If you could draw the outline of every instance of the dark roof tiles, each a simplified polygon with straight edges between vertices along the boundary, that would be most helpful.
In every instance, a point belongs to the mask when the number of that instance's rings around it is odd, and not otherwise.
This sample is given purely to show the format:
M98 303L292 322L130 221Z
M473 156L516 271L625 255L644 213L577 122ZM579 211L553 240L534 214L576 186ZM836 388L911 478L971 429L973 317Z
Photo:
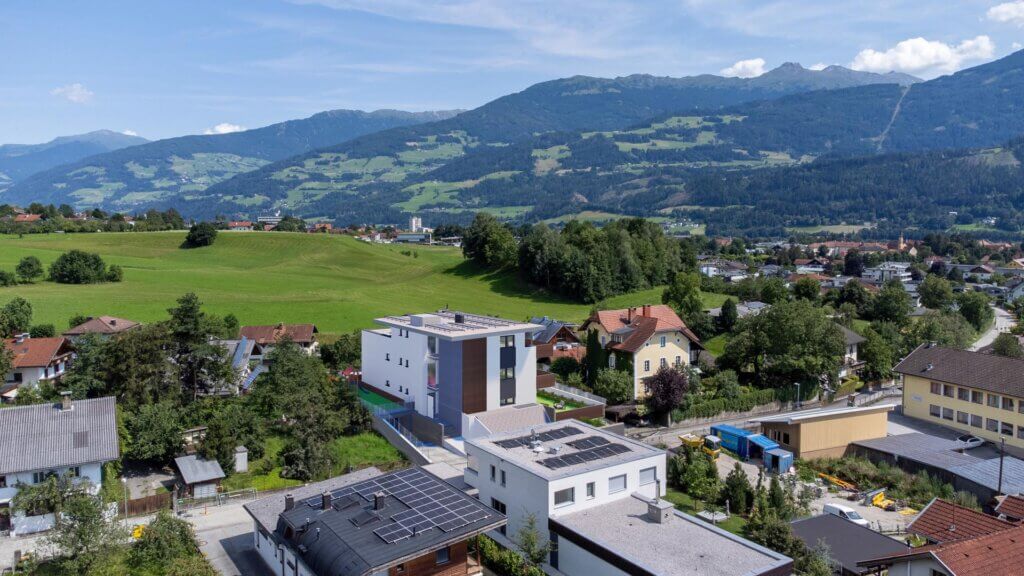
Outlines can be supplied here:
M924 344L916 349L893 369L897 373L1004 394L1016 397L1024 397L1024 378L1020 378L1024 371L1024 360Z

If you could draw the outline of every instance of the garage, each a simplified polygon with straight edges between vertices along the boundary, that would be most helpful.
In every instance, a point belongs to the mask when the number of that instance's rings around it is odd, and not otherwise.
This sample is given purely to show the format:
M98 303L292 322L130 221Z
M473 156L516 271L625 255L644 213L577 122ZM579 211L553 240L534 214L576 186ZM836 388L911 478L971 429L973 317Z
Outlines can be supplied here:
M212 498L217 495L220 483L225 476L224 472L217 461L203 458L197 455L187 455L175 459L175 463L178 470L180 479L185 488L184 494L195 498Z

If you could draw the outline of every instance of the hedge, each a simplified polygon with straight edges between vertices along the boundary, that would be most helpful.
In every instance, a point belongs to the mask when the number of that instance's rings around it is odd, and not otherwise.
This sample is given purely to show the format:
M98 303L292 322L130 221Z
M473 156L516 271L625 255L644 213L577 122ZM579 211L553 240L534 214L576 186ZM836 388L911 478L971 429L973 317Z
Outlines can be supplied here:
M514 551L502 547L489 537L482 535L476 537L476 545L479 549L482 563L496 574L503 576L544 576L544 572L538 568L526 565L524 558Z
M706 418L715 416L723 412L743 412L751 410L755 407L773 402L779 399L779 392L774 389L764 389L740 395L734 398L722 398L696 403L685 410L673 410L672 415L672 421L678 421L696 418Z

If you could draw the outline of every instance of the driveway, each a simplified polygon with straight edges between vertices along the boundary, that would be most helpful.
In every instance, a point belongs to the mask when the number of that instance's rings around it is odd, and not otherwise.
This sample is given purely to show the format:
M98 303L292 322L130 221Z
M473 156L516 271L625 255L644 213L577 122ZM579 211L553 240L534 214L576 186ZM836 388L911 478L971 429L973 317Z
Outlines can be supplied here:
M1016 322L1012 314L1003 309L998 307L994 307L995 319L992 325L974 344L970 349L975 351L980 349L993 343L999 333L1009 332Z

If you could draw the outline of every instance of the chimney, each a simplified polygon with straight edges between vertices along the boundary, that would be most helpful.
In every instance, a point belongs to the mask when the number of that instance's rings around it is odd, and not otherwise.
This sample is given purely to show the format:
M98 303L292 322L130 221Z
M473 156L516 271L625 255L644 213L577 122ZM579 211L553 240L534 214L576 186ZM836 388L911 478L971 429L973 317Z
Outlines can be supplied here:
M648 502L648 506L647 517L648 521L659 524L666 524L671 520L674 508L673 504L666 501L655 498Z
M15 343L19 344L24 342L25 340L30 338L30 334L28 333L21 333L15 335Z
M383 509L385 506L385 493L382 491L374 494L374 507L373 509L378 511Z
M293 509L295 504L294 497L291 493L285 495L285 511L289 511Z
M330 492L325 491L322 495L322 509L325 511L330 510L332 506L332 496Z
M643 313L641 314L645 317L650 317L651 307L650 305L645 304L642 309Z
M72 399L70 391L63 391L60 393L61 397L61 411L70 411L73 407Z
M629 307L627 310L627 323L631 323L632 322L633 312L633 307Z

